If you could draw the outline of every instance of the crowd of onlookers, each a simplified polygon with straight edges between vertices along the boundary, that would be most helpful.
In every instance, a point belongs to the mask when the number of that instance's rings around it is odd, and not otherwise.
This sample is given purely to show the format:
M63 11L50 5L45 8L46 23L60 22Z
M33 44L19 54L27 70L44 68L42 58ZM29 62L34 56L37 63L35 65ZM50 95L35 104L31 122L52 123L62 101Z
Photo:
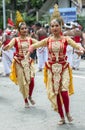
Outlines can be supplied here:
M85 35L83 31L82 32L82 27L76 22L68 22L70 23L66 23L64 26L64 29L63 34L66 36L70 36L75 42L81 46L85 47ZM83 56L79 55L79 52L75 49L74 49L70 46L68 45L67 49L67 53L68 61L73 69L75 70L79 70L79 66L80 64L81 58L84 58L85 56L85 54L81 55Z

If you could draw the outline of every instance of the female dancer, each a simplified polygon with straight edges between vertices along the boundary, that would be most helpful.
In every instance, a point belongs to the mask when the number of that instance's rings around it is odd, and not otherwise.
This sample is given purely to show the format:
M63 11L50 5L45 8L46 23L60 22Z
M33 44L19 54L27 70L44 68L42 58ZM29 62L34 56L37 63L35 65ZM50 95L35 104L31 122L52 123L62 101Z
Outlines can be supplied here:
M52 103L53 106L56 111L58 111L59 115L60 115L61 119L58 123L60 125L65 124L65 118L64 111L62 105L63 104L65 109L65 113L69 122L71 122L73 119L70 114L69 105L69 86L70 86L73 84L71 83L72 79L71 71L68 61L67 63L66 50L68 44L72 46L72 47L78 49L82 54L84 51L84 49L80 46L75 43L71 38L67 36L63 36L61 32L62 30L61 31L62 20L56 18L51 20L50 27L52 35L47 38L43 39L45 40L40 41L37 43L30 46L29 49L28 55L35 49L40 47L45 46L48 48L48 61L46 63L46 67L45 69L47 73L45 73L45 78L47 89L48 97Z
M19 37L15 38L12 39L7 46L3 47L4 50L7 50L13 47L14 46L16 50L16 52L14 54L14 58L12 66L12 71L10 75L10 78L17 83L18 83L20 92L22 93L24 99L25 105L25 107L29 107L28 98L32 105L36 104L35 103L33 99L32 100L32 95L34 87L34 74L35 76L34 71L33 62L31 61L33 61L31 57L30 56L28 60L26 56L26 55L28 51L29 45L36 42L36 40L32 38L27 36L27 32L28 30L25 22L21 22L21 24L20 22L18 27L19 33Z

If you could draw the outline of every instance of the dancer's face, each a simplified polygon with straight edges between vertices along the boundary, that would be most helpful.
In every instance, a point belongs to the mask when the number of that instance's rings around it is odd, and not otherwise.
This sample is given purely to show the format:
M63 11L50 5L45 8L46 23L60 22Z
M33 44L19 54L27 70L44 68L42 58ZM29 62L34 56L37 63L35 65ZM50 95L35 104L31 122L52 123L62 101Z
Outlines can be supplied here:
M20 22L18 28L20 35L24 36L27 35L28 30L27 27L26 23L25 22L21 22L21 24Z
M27 29L26 25L21 25L20 30L20 34L22 35L26 35L27 33Z
M60 34L61 30L61 26L59 22L55 19L56 20L52 20L50 24L51 33L55 35L56 35Z

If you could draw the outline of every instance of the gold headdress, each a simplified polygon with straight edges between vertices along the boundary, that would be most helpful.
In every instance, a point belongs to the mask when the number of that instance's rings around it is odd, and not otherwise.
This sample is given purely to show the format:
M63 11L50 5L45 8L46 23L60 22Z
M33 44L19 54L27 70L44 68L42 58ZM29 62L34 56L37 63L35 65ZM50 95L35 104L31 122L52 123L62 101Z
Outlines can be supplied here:
M16 24L17 28L20 22L24 22L23 18L22 17L20 12L18 11L16 11Z
M56 19L60 20L63 26L64 23L63 18L62 18L58 9L58 5L56 3L54 6L54 10L52 16L51 15L51 20Z

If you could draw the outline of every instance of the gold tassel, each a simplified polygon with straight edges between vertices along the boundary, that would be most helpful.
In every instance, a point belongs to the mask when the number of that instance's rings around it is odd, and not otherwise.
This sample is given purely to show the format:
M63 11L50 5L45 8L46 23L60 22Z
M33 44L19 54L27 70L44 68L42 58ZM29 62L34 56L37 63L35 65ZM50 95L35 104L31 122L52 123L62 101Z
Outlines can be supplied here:
M9 77L17 86L18 84L16 73L15 62L15 61L14 59L12 62L11 68L11 72Z
M44 82L47 87L47 82L48 78L47 69L45 65L44 70Z
M72 70L70 66L69 67L69 73L70 77L69 90L69 95L75 94L74 93L74 87L73 83Z

